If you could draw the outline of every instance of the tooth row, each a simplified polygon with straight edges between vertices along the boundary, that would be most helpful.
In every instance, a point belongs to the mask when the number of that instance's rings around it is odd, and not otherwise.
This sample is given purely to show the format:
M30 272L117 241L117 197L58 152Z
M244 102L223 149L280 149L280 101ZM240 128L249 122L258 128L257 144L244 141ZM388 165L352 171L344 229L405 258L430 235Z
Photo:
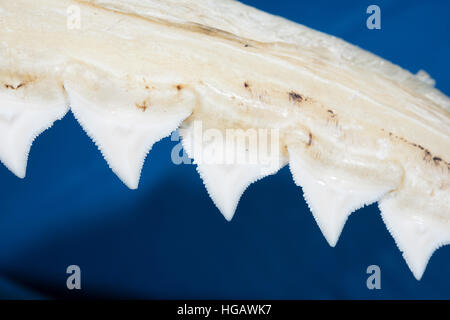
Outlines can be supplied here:
M34 138L71 110L82 127L97 145L110 167L129 188L137 188L143 163L153 144L179 128L185 150L194 161L212 199L227 220L232 219L241 196L250 184L277 171L288 163L295 182L300 187L316 221L330 245L335 246L349 215L362 206L378 202L383 219L416 277L420 278L432 253L436 248L449 242L450 190L450 99L433 87L434 81L424 72L415 75L343 41L261 12L233 1L205 1L183 0L183 6L171 1L88 0L33 0L0 1L0 160L19 177L25 176L28 153ZM268 130L278 145L271 148L272 162L209 162L204 160L223 147L217 137L226 135L227 128ZM229 149L227 145L223 152L241 158L259 158L260 154L252 149ZM197 131L205 134L198 147ZM200 121L204 127L197 130L196 121Z
M314 142L289 142L286 156L281 148L276 150L277 160L276 164L246 163L208 163L200 159L195 147L196 122L189 117L197 103L196 94L189 90L180 93L180 88L172 85L166 86L150 100L145 99L145 93L128 89L110 79L104 84L97 76L88 75L83 81L67 78L63 85L68 98L67 102L63 91L44 97L36 93L35 88L42 88L42 84L30 84L22 90L7 88L0 91L0 160L20 178L25 176L27 158L33 139L67 113L68 105L83 128L96 144L111 168L128 187L134 189L138 186L140 173L144 159L154 143L167 136L181 125L180 131L184 147L189 156L194 159L199 173L211 198L227 220L231 220L242 194L251 183L275 173L288 162L295 182L300 187L316 221L329 244L335 246L349 214L361 207L378 201L383 219L416 278L420 279L434 250L450 242L450 223L445 213L450 206L448 192L437 190L429 199L409 203L414 196L423 197L420 190L396 189L407 179L399 166L380 161L374 164L368 159L345 158L345 153L336 146L325 146L319 142L320 137L314 137ZM219 139L201 140L203 156L210 150L219 149ZM248 159L255 150L246 150L236 155ZM89 79L97 82L95 95L90 90ZM199 130L204 133L208 126L207 119L201 122ZM331 164L326 162L334 155L337 162Z

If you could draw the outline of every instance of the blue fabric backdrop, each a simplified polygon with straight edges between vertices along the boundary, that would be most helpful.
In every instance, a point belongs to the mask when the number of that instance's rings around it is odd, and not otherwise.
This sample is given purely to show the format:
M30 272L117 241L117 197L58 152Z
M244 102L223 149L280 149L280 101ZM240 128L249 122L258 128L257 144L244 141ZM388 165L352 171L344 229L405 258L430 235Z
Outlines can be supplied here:
M107 166L100 153L70 113L35 141L31 150L26 180L18 179L4 167L0 165L0 298L102 297L129 298L325 298L355 299L404 298L450 298L450 246L435 252L421 281L415 280L385 227L375 204L360 211L350 217L336 248L330 248L321 234L302 197L301 189L295 186L287 168L251 186L244 194L233 221L227 223L210 200L193 165L176 166L171 162L170 152L175 143L167 139L155 145L144 166L139 190L133 191L126 188ZM377 54L413 72L424 69L436 79L438 88L450 95L450 40L449 1L331 1L245 0L248 4L342 38ZM370 31L365 27L366 9L371 4L380 5L382 13L382 30ZM82 271L82 291L66 290L66 266L78 264ZM380 265L382 274L382 290L369 291L366 287L366 267L372 264Z

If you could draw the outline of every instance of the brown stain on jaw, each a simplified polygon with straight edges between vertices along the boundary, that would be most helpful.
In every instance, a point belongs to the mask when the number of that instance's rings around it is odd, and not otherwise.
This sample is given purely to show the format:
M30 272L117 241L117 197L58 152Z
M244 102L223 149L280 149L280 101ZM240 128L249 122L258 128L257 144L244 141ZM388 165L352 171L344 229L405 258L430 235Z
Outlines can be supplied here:
M336 116L336 115L333 110L329 109L327 111L330 115L331 118L335 118Z
M423 161L424 160L428 162L430 162L432 160L432 156L430 152L427 150L425 150L424 153Z
M10 84L4 84L4 87L7 89L16 90L24 86L26 84L22 82L22 83L19 84L15 86Z
M433 157L433 159L432 159L436 165L440 165L438 164L443 160L439 157Z
M395 135L391 132L388 133L391 138L394 138L399 140L423 151L423 160L428 163L429 163L433 162L435 166L440 166L441 164L442 163L446 165L449 170L450 170L450 163L443 160L441 157L433 155L428 149L419 144L412 142L411 142L404 138L397 135ZM382 131L386 131L383 128Z
M337 129L339 126L339 121L337 115L333 110L329 109L327 111L328 118L327 116L327 124L334 124L334 125Z
M22 75L20 76L21 80L18 81L21 81L17 84L5 83L3 84L4 88L8 89L9 90L17 90L24 87L29 84L34 82L38 79L37 78L36 76L27 74L28 75ZM15 82L19 82L17 81L12 81Z
M308 147L312 145L313 140L313 136L311 132L309 132L309 137L307 145Z
M146 100L142 101L144 102L138 103L135 104L136 108L140 109L143 112L145 112L150 105Z
M289 94L289 101L297 103L301 103L304 99L302 95L297 93L294 91L290 91Z

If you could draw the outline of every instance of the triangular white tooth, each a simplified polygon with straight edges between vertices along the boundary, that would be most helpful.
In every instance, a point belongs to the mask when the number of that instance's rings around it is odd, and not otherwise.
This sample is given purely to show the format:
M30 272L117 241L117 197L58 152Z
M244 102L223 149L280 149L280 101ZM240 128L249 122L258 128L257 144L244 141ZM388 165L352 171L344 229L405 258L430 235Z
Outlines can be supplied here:
M289 165L295 183L303 189L304 197L319 227L330 246L335 247L349 215L356 210L364 206L375 202L379 199L393 187L388 184L381 184L358 180L346 173L333 168L326 167L318 161L311 159L301 146L289 146Z
M28 157L31 146L36 137L44 131L52 126L55 121L64 117L68 110L62 91L59 95L47 100L24 93L19 90L26 90L18 88L17 92L12 93L5 91L0 92L0 161L19 178L25 178Z
M242 195L249 185L269 175L275 174L282 167L286 164L286 160L281 157L279 153L277 135L267 139L268 143L273 142L274 154L268 154L273 151L268 147L269 153L266 153L267 157L259 155L255 155L256 162L244 161L241 162L237 159L250 159L249 150L243 150L235 146L234 148L227 144L226 139L221 142L215 139L211 142L204 138L206 133L201 128L201 121L194 121L189 123L184 123L180 131L182 138L183 146L189 157L193 159L199 173L211 198L226 220L230 221L233 217L240 199ZM226 157L232 154L234 155L232 162L226 162ZM213 159L211 155L218 152L224 155ZM217 132L223 132L225 131L213 129ZM255 152L259 151L255 149L251 148ZM197 130L200 125L200 131ZM226 137L225 133L222 137Z
M450 221L444 217L445 212L439 210L435 212L429 208L422 208L415 206L408 205L405 200L401 201L399 194L395 193L387 196L379 201L379 206L383 220L401 252L408 266L417 280L420 280L426 268L428 262L434 251L440 247L450 243ZM430 197L428 205L433 206L433 201ZM447 213L450 207L447 206Z
M122 97L114 99L116 92L110 91L111 99L100 100L92 97L87 99L76 91L71 85L65 85L70 101L71 110L80 124L97 146L112 170L130 189L136 189L139 183L140 175L145 158L154 144L163 138L169 136L192 111L188 108L168 108L162 112L158 110L150 110L150 106L144 109L139 108Z
M226 219L226 220L231 221L236 210L239 200L249 185L263 178L269 174L261 174L261 167L257 165L198 165L198 171L207 189L210 196L215 204Z

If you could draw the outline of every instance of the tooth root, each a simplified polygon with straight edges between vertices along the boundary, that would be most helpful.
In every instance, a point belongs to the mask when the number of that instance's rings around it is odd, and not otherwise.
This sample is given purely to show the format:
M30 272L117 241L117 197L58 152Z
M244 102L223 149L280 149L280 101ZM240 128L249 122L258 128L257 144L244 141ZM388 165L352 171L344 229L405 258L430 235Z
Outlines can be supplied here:
M252 163L245 161L239 162L238 160L241 155L245 159L250 159L250 151L244 151L240 148L227 148L225 143L219 142L220 138L208 143L203 138L202 126L197 120L189 123L185 122L180 129L184 148L190 158L194 159L194 163L197 164L197 169L211 198L226 220L230 221L233 217L239 201L242 195L249 185L269 175L274 174L287 163L279 154L279 149L273 158L264 160L260 157L255 156L257 161ZM217 150L223 150L222 157L217 158L207 157ZM226 164L225 157L230 156L231 152L235 155L234 162L230 164ZM273 138L278 139L278 136Z
M28 94L29 88L20 88L5 90L0 91L0 161L19 178L25 178L28 157L31 146L36 137L44 131L52 126L55 121L63 118L67 112L68 108L63 96L62 91L54 96L49 92L49 99L40 99L39 95Z
M146 155L152 148L153 144L166 137L180 125L182 121L190 115L191 111L187 108L167 108L164 112L149 110L151 106L135 106L137 105L115 107L116 100L114 98L101 100L87 99L76 91L70 85L66 85L72 111L79 123L97 146L111 169L130 189L136 189L139 183L140 175ZM125 100L119 97L117 101Z
M389 195L379 201L379 206L383 220L401 252L408 266L417 280L420 280L426 268L428 262L435 250L442 246L450 243L450 221L443 216L450 209L447 198L447 208L432 208L434 200L430 199L425 203L428 208L410 204L410 200L402 200L402 190L398 193Z
M303 189L304 197L319 227L330 246L334 247L337 243L348 216L357 209L375 202L379 199L387 192L392 189L392 185L388 183L379 183L375 181L360 181L355 179L350 172L341 171L337 169L330 170L326 165L321 163L319 159L313 160L303 147L299 146L289 146L290 168L295 183Z

